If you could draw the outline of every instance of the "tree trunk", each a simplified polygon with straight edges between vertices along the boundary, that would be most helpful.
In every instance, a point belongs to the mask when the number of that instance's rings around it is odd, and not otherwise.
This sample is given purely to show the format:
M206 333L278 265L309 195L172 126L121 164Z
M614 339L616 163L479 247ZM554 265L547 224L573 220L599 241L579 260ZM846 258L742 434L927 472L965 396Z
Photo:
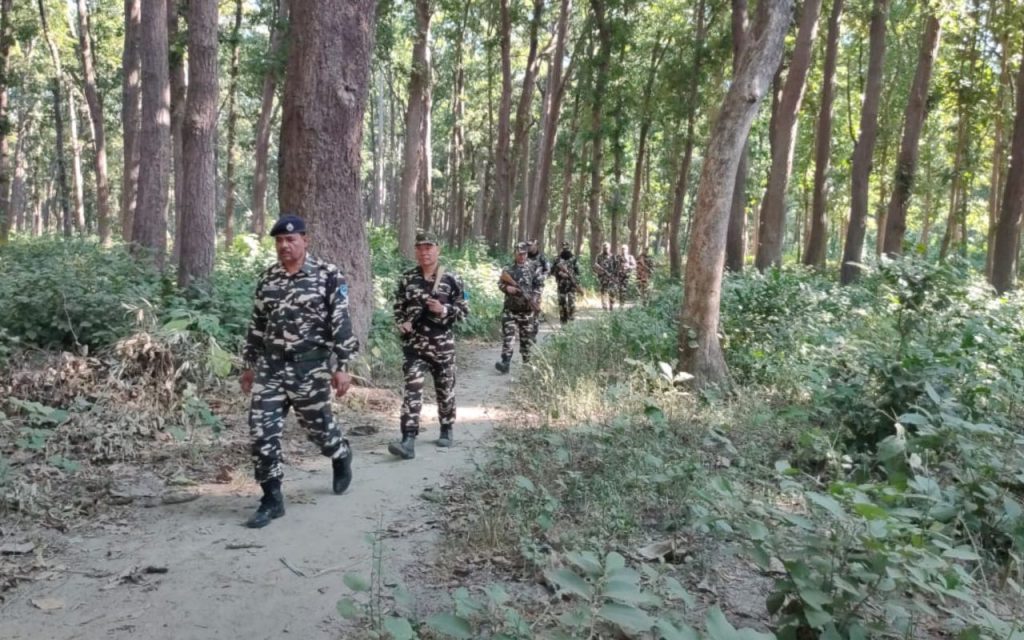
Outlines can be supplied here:
M375 32L375 0L321 0L314 2L296 2L291 8L293 32L285 77L281 134L282 155L279 196L281 211L295 211L306 218L313 254L339 265L349 283L349 307L355 333L361 344L366 345L372 312L372 287L367 236L360 205L361 154L364 112L368 94L369 73Z
M261 237L265 231L266 215L266 200L269 146L274 108L274 101L278 79L281 72L280 56L288 18L288 0L278 0L275 19L271 28L269 46L267 57L271 63L264 75L263 80L260 113L256 126L255 145L255 155L252 202L252 232Z
M178 273L178 286L183 289L206 283L213 271L216 246L216 137L218 106L218 3L193 1L188 2L188 67L189 85L182 131L183 159L181 179L181 234L175 241L181 245ZM236 14L236 28L240 19L239 10Z
M228 102L227 109L227 134L226 149L224 223L225 247L230 248L234 238L235 190L236 192L235 173L238 156L236 146L237 110L236 104L237 100L239 68L240 64L240 34L242 19L242 0L236 0L234 18L231 39L231 64L229 72ZM214 208L216 203L214 199Z
M123 160L121 194L121 212L122 238L126 241L130 241L133 235L133 225L137 204L139 169L139 150L138 141L141 128L141 72L140 49L141 27L141 0L124 0L125 23L122 62L122 102L121 109L123 144Z
M750 44L743 53L732 82L722 104L708 144L697 194L692 237L689 248L679 331L679 368L692 374L696 388L728 384L728 373L718 336L725 246L737 166L753 120L782 56L783 42L792 12L792 0L763 0L766 5L759 13Z
M86 219L84 188L84 175L82 163L81 143L79 129L79 114L74 93L69 86L66 91L68 107L69 141L72 154L72 179L74 202L74 228L81 235L86 235L88 231Z
M591 259L595 259L600 252L603 239L600 211L603 173L603 147L602 114L604 95L607 89L611 58L612 34L607 18L605 0L590 0L594 22L598 32L598 51L594 62L596 73L592 101L590 129L592 144L592 153L590 170L591 180L589 197L588 218L590 229L590 240L589 247Z
M73 222L68 190L66 164L66 152L64 139L62 83L63 73L59 51L50 32L45 8L43 0L38 0L38 6L43 34L48 46L54 68L54 75L51 86L54 112L54 127L55 131L58 198L60 202L64 236L69 238L72 234Z
M433 125L432 115L433 81L433 74L428 31L427 66L427 78L424 95L422 145L419 194L420 200L419 209L422 222L421 227L427 230L433 230L434 225L433 216L432 171L432 153L433 143L432 139Z
M820 108L815 141L815 166L810 229L803 261L805 265L823 269L826 263L827 233L827 221L828 177L830 165L832 133L832 110L834 98L834 80L837 62L840 20L843 9L843 0L833 0L827 35L826 54L824 64Z
M754 265L761 271L781 265L783 249L786 214L786 196L797 135L799 109L805 92L807 75L811 62L813 45L816 34L822 0L805 0L802 8L797 36L781 97L774 130L775 140L773 147L767 187L761 206L759 221L759 242Z
M1009 39L1005 32L996 40L1000 48L1000 66L999 85L993 110L994 124L994 138L991 164L987 243L986 275L991 282L995 245L995 240L1000 210L1003 179L1003 171L1005 148L1005 140L1004 107L1007 93L1012 90L1010 83L1010 52Z
M21 119L18 138L15 148L13 159L13 180L11 186L8 214L7 229L8 234L12 227L19 233L31 232L30 223L26 220L25 211L27 203L27 181L25 143L30 129L34 122L27 117Z
M499 247L507 248L508 239L506 231L510 224L511 212L511 183L510 130L512 81L511 76L511 27L508 0L499 0L499 37L501 80L501 90L499 100L497 131L494 158L494 193L488 229L488 238L492 249Z
M167 0L167 22L169 53L170 119L171 160L170 180L173 209L173 219L174 227L172 251L172 263L178 266L184 233L183 224L184 220L183 205L185 198L183 193L184 171L183 129L184 125L188 86L188 77L184 53L187 47L186 36L179 28L181 13L188 7L188 0Z
M543 115L544 129L538 147L536 177L532 192L532 202L530 209L533 219L530 236L536 238L543 246L545 222L549 214L549 194L554 151L557 138L561 104L564 97L563 67L568 29L572 11L572 0L561 0L555 38L555 47L548 74L548 86L543 107ZM559 246L564 240L564 225L560 225ZM564 206L560 221L564 221Z
M1005 176L1000 215L996 231L991 283L998 293L1002 294L1013 288L1016 284L1018 252L1021 232L1022 209L1024 209L1024 60L1022 60L1017 76L1016 87L1016 112L1010 149L1011 155L1010 164Z
M398 204L399 226L398 241L401 254L410 259L414 259L414 243L420 203L419 194L420 176L423 165L424 140L427 103L426 98L430 76L429 44L431 12L430 0L415 0L416 30L414 40L408 92L409 96L405 120L405 145L404 160Z
M851 206L842 260L840 281L845 285L854 282L860 274L860 269L866 232L866 224L868 213L870 178L873 162L873 154L878 131L878 119L883 80L884 62L886 46L886 31L889 0L873 0L870 24L868 69L860 120L860 132L854 148L851 170Z
M0 245L7 243L15 217L12 210L11 182L12 183L9 141L10 124L8 119L9 99L8 87L10 66L9 61L9 50L13 39L10 27L13 9L13 0L1 0L0 5Z
M111 242L109 207L109 187L107 171L106 141L102 100L97 87L92 48L92 37L86 0L77 0L77 10L79 53L81 59L86 98L89 110L93 136L95 143L94 166L96 185L97 226L101 244L108 247Z
M530 204L528 195L529 133L532 122L532 105L537 76L539 72L540 62L538 55L538 44L540 23L544 7L544 0L533 0L533 11L530 26L528 51L522 87L519 97L513 129L511 161L518 162L521 176L518 181L510 170L509 193L514 193L521 188L524 197L520 199L520 238L526 235L530 226Z
M166 214L168 195L170 152L170 97L166 3L144 2L142 8L140 50L142 77L142 114L139 141L139 169L138 202L133 229L132 243L150 252L156 266L162 270L166 259L167 239L167 221Z
M464 227L465 209L465 197L462 177L465 140L463 125L464 111L464 100L463 95L465 73L463 63L464 36L470 8L469 0L467 0L464 6L461 24L456 37L452 103L452 129L450 171L448 177L450 194L448 207L451 217L448 230L448 244L461 246L464 240L462 232Z
M746 189L749 161L749 141L747 141L741 154L736 176L727 234L725 268L730 271L738 273L743 270L746 256L746 221L747 193ZM733 60L731 69L735 72L747 42L748 14L747 0L732 0L731 28Z
M927 101L930 79L940 40L941 26L937 16L931 15L928 19L923 39L916 73L912 84L904 121L903 136L899 153L891 198L888 204L883 251L890 256L901 255L906 226L906 215L915 176L919 150L920 133L927 113Z
M650 64L641 104L641 119L634 170L630 210L628 221L629 233L629 245L630 253L635 256L638 252L639 234L639 227L638 223L643 172L647 145L647 139L651 123L650 103L657 72L667 47L659 41L652 49Z

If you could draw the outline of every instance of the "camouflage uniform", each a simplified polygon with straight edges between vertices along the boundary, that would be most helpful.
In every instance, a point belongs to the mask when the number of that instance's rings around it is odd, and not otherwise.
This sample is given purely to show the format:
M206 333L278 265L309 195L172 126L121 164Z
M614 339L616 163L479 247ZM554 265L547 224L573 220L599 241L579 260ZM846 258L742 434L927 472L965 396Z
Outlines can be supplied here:
M332 372L345 370L358 349L348 312L348 285L337 267L308 256L300 270L290 276L279 263L267 269L262 275L256 288L254 308L243 354L246 367L256 371L249 414L249 423L256 480L261 484L282 477L281 458L281 437L285 418L292 406L311 441L319 447L323 455L338 460L350 455L348 444L334 420L330 401ZM333 370L329 363L332 354L336 361Z
M602 308L605 308L605 297L608 296L610 307L614 306L616 283L614 268L614 256L606 252L601 252L595 261L594 268L597 277L602 303Z
M509 285L499 279L499 288L505 295L502 318L502 327L503 341L501 354L502 362L506 364L510 362L513 354L513 342L517 334L519 338L519 349L524 363L529 362L531 349L534 344L539 327L538 314L532 310L528 300L528 296L539 301L543 289L544 279L542 270L536 262L527 260L521 265L514 263L503 270L509 274L516 283L520 291L514 294L508 292Z
M569 258L561 257L556 261L552 271L556 280L560 315L560 322L564 324L574 319L576 291L578 286L579 270L578 262L576 256L570 256Z
M405 272L398 282L393 309L396 327L408 322L412 324L413 331L402 336L405 384L400 423L402 437L418 435L424 380L428 369L433 377L441 429L451 431L456 415L454 390L456 377L456 368L453 324L469 315L466 292L462 280L454 273L443 273L435 291L433 281L425 278L419 266ZM445 305L447 311L443 318L425 308L426 300L433 296Z
M636 268L636 262L634 257L629 254L624 255L620 254L615 254L611 260L611 270L612 277L610 297L613 300L617 298L621 306L625 301L626 296L630 279L633 272Z
M636 273L638 290L642 300L646 302L649 295L650 282L654 267L652 259L645 253L636 258Z
M552 268L552 264L542 252L537 251L537 252L527 254L527 259L535 263L537 267L541 272L541 277L546 278L551 272Z

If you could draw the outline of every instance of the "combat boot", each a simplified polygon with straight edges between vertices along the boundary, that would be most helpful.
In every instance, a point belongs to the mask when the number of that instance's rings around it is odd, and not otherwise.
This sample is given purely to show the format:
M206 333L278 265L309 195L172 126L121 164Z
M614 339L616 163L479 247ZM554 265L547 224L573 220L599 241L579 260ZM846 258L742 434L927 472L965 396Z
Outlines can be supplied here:
M495 363L495 367L500 373L506 374L509 372L510 368L511 357L507 357L503 356L501 361Z
M285 515L285 510L283 496L281 490L281 482L279 478L274 478L261 484L264 493L257 511L245 524L250 528L262 528L269 524L272 519L279 518Z
M352 480L352 466L353 450L349 448L346 457L332 459L333 475L333 481L332 486L334 494L341 494L345 492L350 485ZM345 447L349 443L345 440Z
M436 442L436 445L441 448L447 448L452 446L454 442L452 427L445 427L441 429L439 438Z
M399 457L406 461L415 458L415 436L410 434L403 434L402 438L400 442L393 442L388 445L388 450L391 454Z

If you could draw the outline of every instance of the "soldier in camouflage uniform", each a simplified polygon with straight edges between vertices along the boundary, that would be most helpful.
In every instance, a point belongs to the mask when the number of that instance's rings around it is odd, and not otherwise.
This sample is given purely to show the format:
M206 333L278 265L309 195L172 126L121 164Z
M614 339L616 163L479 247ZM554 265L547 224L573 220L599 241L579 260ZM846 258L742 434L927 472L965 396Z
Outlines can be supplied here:
M615 256L610 253L610 244L606 242L602 244L602 251L597 257L594 263L593 268L598 280L602 309L607 310L612 310L615 299L614 295L616 287L616 282L614 268L614 260Z
M440 436L436 443L440 447L450 447L453 443L453 428L456 412L454 391L456 371L453 325L468 315L467 295L462 280L457 274L445 271L438 263L440 247L432 234L420 232L416 237L415 249L418 266L403 273L397 285L393 309L395 325L401 337L403 347L405 384L400 423L402 440L389 444L388 452L407 460L415 457L415 440L418 434L425 373L429 370L434 380L440 426Z
M630 280L633 273L636 269L636 260L629 252L628 245L624 244L620 246L620 252L612 258L611 267L612 279L611 296L619 298L620 306L624 304L627 293Z
M579 268L577 259L571 251L569 243L565 242L555 263L552 272L556 280L561 324L565 324L574 319L576 294L579 287Z
M528 247L527 258L536 263L542 273L542 277L546 278L551 272L552 265L540 249L540 246L536 238L528 241Z
M505 297L502 318L503 343L500 361L494 365L500 373L508 373L513 353L513 341L518 333L519 349L524 364L529 362L531 349L535 341L538 330L538 312L544 281L542 270L537 263L527 259L528 243L520 242L517 246L514 263L504 269L498 284Z
M653 260L649 256L646 249L637 257L636 264L636 272L638 292L642 301L646 303L649 298L650 282L654 267Z
M285 417L293 406L309 438L333 464L333 492L340 494L348 488L352 478L352 453L333 416L330 398L332 387L338 396L344 396L352 382L346 370L358 347L348 312L348 285L337 267L308 255L304 221L299 216L285 215L269 231L275 240L278 262L263 272L256 289L254 308L243 354L246 368L240 379L242 391L252 394L249 422L256 479L264 493L259 509L246 523L249 527L258 528L285 514L282 492L281 439Z

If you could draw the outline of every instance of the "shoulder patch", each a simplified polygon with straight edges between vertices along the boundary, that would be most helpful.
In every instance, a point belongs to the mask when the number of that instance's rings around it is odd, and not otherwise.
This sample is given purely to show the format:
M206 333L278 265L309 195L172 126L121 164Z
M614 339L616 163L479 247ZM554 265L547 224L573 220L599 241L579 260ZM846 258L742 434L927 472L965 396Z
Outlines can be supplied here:
M338 286L338 294L343 297L347 298L349 290L348 283L343 283Z

